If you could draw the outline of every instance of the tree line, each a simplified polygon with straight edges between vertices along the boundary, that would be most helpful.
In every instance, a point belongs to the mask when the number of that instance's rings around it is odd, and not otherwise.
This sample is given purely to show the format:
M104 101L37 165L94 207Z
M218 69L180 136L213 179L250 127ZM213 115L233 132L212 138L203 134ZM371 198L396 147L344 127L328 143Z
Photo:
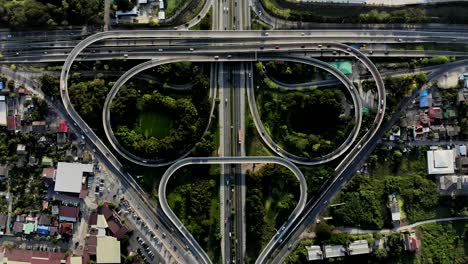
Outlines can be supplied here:
M0 20L5 26L17 28L27 27L62 26L98 25L102 24L103 1L97 0L29 0L18 1L0 0Z

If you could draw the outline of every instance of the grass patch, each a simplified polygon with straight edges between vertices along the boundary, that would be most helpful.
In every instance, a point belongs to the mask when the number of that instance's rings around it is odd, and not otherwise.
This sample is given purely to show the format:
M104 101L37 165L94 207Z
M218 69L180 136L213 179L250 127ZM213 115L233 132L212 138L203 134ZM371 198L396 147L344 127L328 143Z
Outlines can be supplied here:
M166 17L170 17L175 14L178 9L184 5L187 1L188 0L165 0L165 11Z
M146 138L154 137L160 139L165 137L169 135L172 127L172 121L170 116L164 113L158 112L147 112L140 115L138 123L141 130Z

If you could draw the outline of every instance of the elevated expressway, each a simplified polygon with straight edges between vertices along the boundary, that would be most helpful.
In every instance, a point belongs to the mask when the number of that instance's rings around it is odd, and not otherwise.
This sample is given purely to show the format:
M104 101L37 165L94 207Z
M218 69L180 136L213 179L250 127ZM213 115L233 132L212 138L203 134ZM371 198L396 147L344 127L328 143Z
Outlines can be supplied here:
M68 96L67 81L70 68L73 62L81 51L94 42L107 38L130 37L140 36L139 31L134 31L130 32L110 32L100 33L89 37L84 41L79 43L68 56L62 69L60 83L60 88L62 97L62 101L66 109L70 116L80 128L84 131L87 138L94 143L99 151L108 157L112 155L107 148L82 119L74 109ZM326 44L328 49L337 49L351 54L365 63L371 63L362 53L345 45L333 43ZM282 244L283 239L273 238L262 253L256 263L264 263L274 250ZM304 211L297 214L288 222L283 234L288 234L293 230L301 223L300 219L304 218ZM383 114L376 117L376 122L368 134L378 129L382 119L385 106L385 97L382 97L382 102L379 106ZM371 64L369 68L373 76L377 77L376 79L379 90L383 89L383 83L375 67ZM205 260L206 254L195 246L195 248L191 248L197 261ZM226 55L231 54L232 49L218 53L223 56L222 60L230 60L233 58ZM250 56L249 62L258 58L256 49L249 52ZM144 36L153 34L157 36L160 32L145 32L140 33ZM217 54L210 61L220 61L221 59ZM190 239L186 242L192 245L196 245L196 241ZM139 187L133 182L132 187L139 191ZM304 38L304 43L306 43L314 38ZM361 144L354 148L352 152L361 147ZM359 141L365 143L366 137ZM133 181L130 176L128 181ZM265 39L266 44L269 39ZM145 199L143 195L140 195Z
M253 88L248 89L249 105L254 118L255 123L262 138L274 152L278 152L279 155L292 160L297 163L308 162L317 162L316 164L327 162L332 160L344 153L353 143L359 132L362 120L362 104L357 90L349 79L345 75L335 68L328 64L321 61L310 58L279 56L270 55L268 56L257 56L256 60L261 61L282 60L302 63L321 68L329 72L340 80L347 88L351 95L355 111L354 119L356 124L349 136L339 148L331 153L319 159L310 161L306 159L291 154L283 150L279 150L279 148L268 135L265 131L259 116L255 100ZM113 99L126 81L143 71L159 65L183 61L201 62L214 60L212 56L202 55L194 55L190 56L180 55L169 58L156 59L145 62L134 67L122 75L114 84L105 101L103 109L103 126L106 134L111 144L118 153L131 162L144 166L154 167L165 166L174 162L165 160L153 160L139 157L129 152L123 148L115 137L110 122L110 107ZM230 57L229 61L255 61L255 57L245 55L243 56ZM212 87L210 94L212 100L211 117L213 115L215 94ZM193 148L190 148L179 158L183 158L189 155Z

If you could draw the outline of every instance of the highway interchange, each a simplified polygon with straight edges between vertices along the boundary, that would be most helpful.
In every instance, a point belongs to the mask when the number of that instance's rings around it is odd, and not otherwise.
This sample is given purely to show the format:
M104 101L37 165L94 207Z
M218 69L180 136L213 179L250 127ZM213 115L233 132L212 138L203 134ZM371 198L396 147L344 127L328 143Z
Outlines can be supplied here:
M167 205L166 196L166 184L170 177L178 168L191 164L226 164L222 178L222 202L230 199L230 189L226 176L230 178L230 164L261 163L275 163L288 167L298 178L301 188L301 198L280 235L273 237L255 263L266 263L271 259L273 252L279 251L272 263L279 263L288 251L288 245L295 243L299 235L326 206L330 199L352 175L353 170L367 153L371 151L381 136L381 126L385 109L385 91L380 74L368 56L432 56L446 53L438 51L429 52L376 50L369 54L340 43L394 43L447 42L468 43L468 34L462 33L388 30L365 31L315 30L277 31L184 31L177 30L155 31L133 30L129 31L109 31L92 35L82 41L68 40L51 44L44 40L41 45L25 44L18 53L7 46L2 63L14 62L21 63L63 61L64 65L60 78L60 88L63 104L69 119L93 147L100 158L118 175L127 189L128 194L144 216L165 231L154 231L172 237L170 242L164 242L165 248L187 248L191 254L170 253L180 256L177 262L198 263L211 263L210 259ZM349 89L356 109L362 109L361 101L351 81L338 71L312 57L352 56L361 61L369 70L377 85L378 91L378 113L370 130L355 143L360 127L361 111L356 111L356 126L343 145L328 155L317 159L309 160L295 156L279 148L264 129L256 109L252 77L252 62L270 60L288 60L322 67L334 74ZM108 106L120 87L128 80L141 71L165 63L171 63L177 61L200 61L213 63L210 96L214 100L218 91L221 100L220 113L226 118L221 122L223 145L219 158L214 157L186 158L190 153L190 148L176 161L145 160L121 148L110 130ZM159 194L162 211L150 201L132 177L126 173L119 161L74 109L69 98L67 80L73 62L79 60L103 60L116 58L141 59L152 59L133 68L121 76L114 86L106 101L103 113L105 131L114 149L126 159L143 166L160 166L173 164L166 172L159 186ZM245 157L245 149L237 144L237 131L245 131L243 117L242 90L247 97L250 109L260 136L267 146L281 157ZM306 203L306 185L301 172L293 163L307 165L321 164L339 157L347 152L336 169L336 176L329 181L319 197ZM237 1L237 6L229 5L229 12L222 3L218 6L215 17L219 29L245 29L244 22L250 26L249 16L243 17L248 1ZM242 263L245 250L245 228L243 214L237 214L236 224L237 236L242 243L235 245L236 251L233 258L231 241L227 236L227 231L223 232L223 260L227 262ZM244 212L242 199L245 194L245 182L241 182L243 172L240 166L235 166L234 177L242 184L236 184L236 211ZM234 68L234 86L227 77L225 69ZM225 220L231 210L223 210L222 226ZM444 72L435 70L429 77L433 78ZM466 56L466 53L450 53L459 56ZM230 90L231 86L235 88L232 97ZM224 208L229 209L229 203L225 203ZM236 19L230 19L230 11ZM212 114L216 104L212 103ZM189 52L195 46L195 52ZM234 62L240 65L235 67Z
M60 83L60 88L63 102L70 115L82 130L86 132L88 137L90 134L94 134L92 131L73 108L68 95L67 81L69 71L74 60L82 50L94 42L107 38L117 38L126 37L127 32L113 32L116 34L108 34L112 32L106 32L106 34L99 33L89 37L77 45L69 55L63 66ZM328 49L337 49L343 52L351 53L357 58L366 64L372 74L376 79L380 97L382 95L383 83L377 70L370 60L363 54L359 51L352 48L346 45L335 43L324 43ZM206 254L192 237L187 235L181 227L177 225L177 219L173 217L168 217L171 222L176 226L182 235L187 247L190 248L196 259L204 263L211 263ZM283 238L273 238L268 244L258 259L257 263L264 263L283 241ZM223 60L232 61L236 61L236 58L229 54L231 50L226 50L224 56L220 57L219 55L211 56L204 59L206 61L218 61ZM378 98L383 102L378 106L382 108L381 115L377 115L376 119L377 123L366 135L374 133L378 128L382 120L385 103L385 96ZM293 219L289 221L283 233L288 234L298 225L295 220L301 217L303 210L295 215ZM107 148L97 136L90 135L96 138L95 145L98 141L101 144L95 148L103 152L105 156L110 156L111 152ZM258 47L250 52L250 56L247 60L251 61L259 58L257 53ZM154 64L154 61L147 63L149 67ZM144 165L149 163L143 161L139 164ZM127 78L131 74L127 74L122 80ZM303 42L305 43L312 38L308 38ZM268 42L269 38L263 41ZM147 33L143 31L143 36ZM366 136L361 139L361 141L367 137ZM296 34L302 34L297 31Z

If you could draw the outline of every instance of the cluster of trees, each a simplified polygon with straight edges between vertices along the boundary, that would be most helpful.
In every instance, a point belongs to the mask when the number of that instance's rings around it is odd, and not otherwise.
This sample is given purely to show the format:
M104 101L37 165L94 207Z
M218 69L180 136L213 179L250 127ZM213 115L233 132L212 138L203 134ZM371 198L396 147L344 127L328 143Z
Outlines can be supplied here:
M468 257L465 253L465 249L468 244L467 230L468 226L463 222L450 222L448 223L434 223L421 226L420 229L422 239L421 251L422 249L421 260L422 263L468 263Z
M11 27L33 27L56 26L64 26L75 25L79 26L87 24L94 25L100 25L102 21L103 1L95 0L27 0L20 1L0 0L0 21L5 25Z
M180 62L160 65L157 67L151 69L150 72L162 82L170 84L184 84L188 83L195 77L200 75L201 73L200 65L195 64L191 62L186 61L184 62Z
M33 97L31 103L34 107L30 109L24 114L24 120L31 121L40 121L44 120L48 112L48 108L46 102L41 99L37 97ZM25 103L25 106L28 106L29 103Z
M12 197L13 197L13 208L15 208L15 213L20 213L34 211L39 211L40 206L43 198L43 194L42 191L45 187L42 181L40 176L42 169L33 167L23 166L18 167L16 166L10 170L9 174Z
M345 140L354 123L352 117L341 115L345 112L341 102L343 94L340 91L334 90L314 90L307 92L299 92L277 93L270 91L264 91L258 97L262 118L270 131L276 142L282 143L288 150L298 155L306 157L316 157L331 152Z
M362 23L426 23L431 21L431 18L427 16L423 9L415 8L410 9L396 10L391 12L383 11L373 10L369 12L363 13L358 16L358 21Z
M59 85L59 79L56 77L52 75L48 74L44 74L40 76L39 81L41 85L40 88L45 95L51 97L56 97L60 96Z
M172 158L189 149L190 144L198 139L205 128L209 117L210 103L207 97L207 93L209 89L209 79L198 66L194 66L189 62L162 65L151 71L164 83L161 92L154 91L154 85L129 83L122 88L114 100L111 107L111 122L117 129L116 135L119 140L129 151L148 158ZM139 114L148 112L162 113L171 117L172 123L169 135L163 138L158 138L151 136L145 136L138 123ZM182 85L191 82L193 88L188 91L190 97L173 96L170 92L171 88L164 89L171 82L177 82ZM202 141L197 143L196 153L211 153L213 148L212 134L208 134Z
M268 74L272 77L280 81L287 83L300 83L310 81L317 77L325 78L326 72L320 71L315 67L303 63L281 62L270 61L265 64L265 68Z
M448 63L452 61L451 58L450 58L446 56L434 56L436 57L426 58L425 58L421 60L421 64L424 66L438 65Z
M355 175L344 189L338 200L346 204L338 206L331 211L336 224L348 226L359 227L366 229L378 229L391 226L391 220L389 214L389 210L386 206L389 194L397 193L403 201L403 210L408 221L413 222L429 218L434 216L434 210L440 203L437 185L432 179L428 179L426 174L425 165L424 148L419 148L412 149L410 154L403 155L401 150L396 149L389 153L382 147L376 154L371 156L369 161L370 173L370 177L361 174Z
M219 226L219 211L211 208L217 208L219 201L217 198L219 185L216 180L219 176L219 172L210 174L210 167L206 166L194 166L189 169L180 169L169 183L168 188L168 203L187 229L200 244L202 248L213 254L219 249L220 239L221 238ZM211 255L212 259L218 259L218 257Z
M345 4L341 5L333 3L296 3L291 1L279 0L261 0L260 2L268 12L277 17L290 20L324 23L364 23L368 24L375 23L468 23L468 18L465 16L468 9L467 3L450 3L434 5L428 5L393 7L384 6L380 7L374 6Z
M107 82L103 79L99 79L97 78L93 80L84 81L80 79L80 75L76 72L72 77L72 83L69 87L69 93L70 99L76 110L83 117L91 127L95 128L102 127L101 123L102 121L102 107L110 87L111 87L112 83Z
M285 222L297 203L299 196L299 184L291 171L282 166L278 165L267 164L255 172L249 171L246 175L246 186L248 186L246 197L246 211L250 213L246 215L247 251L247 256L256 257L260 251L275 234L276 230ZM266 205L267 203L271 203L267 212Z
M155 90L152 95L146 94L142 96L142 111L146 112L150 111L161 111L173 118L172 128L169 136L160 139L153 137L145 137L140 127L135 127L134 129L130 129L126 126L119 125L117 128L116 136L123 145L131 152L137 153L143 157L153 158L162 157L174 157L182 150L186 149L187 143L195 140L200 133L199 132L205 124L199 117L199 114L191 99L182 98L178 99L163 95Z
M128 11L133 9L136 3L136 0L115 0L114 2L115 6L115 10Z

